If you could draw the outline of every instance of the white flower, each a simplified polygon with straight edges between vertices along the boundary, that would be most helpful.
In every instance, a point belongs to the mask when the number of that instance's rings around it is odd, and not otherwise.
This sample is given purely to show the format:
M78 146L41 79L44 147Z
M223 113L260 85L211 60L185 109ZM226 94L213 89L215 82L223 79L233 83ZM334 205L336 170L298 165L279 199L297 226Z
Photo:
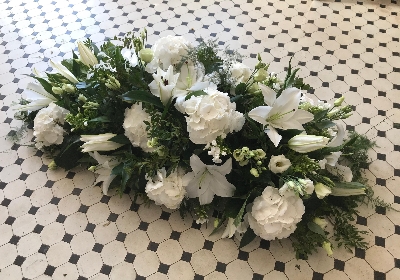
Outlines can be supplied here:
M75 84L76 84L79 82L75 76L63 65L59 62L53 62L51 59L50 61L50 65L55 69L63 76L71 82Z
M323 159L319 161L319 166L320 164L321 169L325 169L326 165L327 164L333 167L334 166L336 165L338 160L342 153L343 152L333 152L329 155L326 155Z
M294 192L299 194L303 196L305 194L311 195L313 193L314 189L314 185L312 181L306 178L307 179L302 179L287 181L279 190L280 195L284 195L288 192Z
M336 136L329 142L327 146L330 147L336 147L342 145L344 141L345 134L345 130L342 124L336 123L337 131Z
M317 196L319 199L323 199L326 196L332 193L331 189L325 185L321 183L317 183L314 187L315 187L315 192Z
M88 154L92 157L98 162L98 166L93 167L93 172L99 175L96 180L95 183L96 184L103 181L102 188L104 195L107 195L109 187L109 186L116 176L117 175L111 174L113 168L119 164L121 163L117 159L117 158L111 156L101 155L97 152L93 152L89 152Z
M131 67L136 67L138 63L138 58L134 50L133 51L127 48L123 48L121 51L121 54L126 61L128 61Z
M248 68L245 64L238 62L237 62L233 64L232 65L230 69L232 78L235 80L235 85L237 85L241 83L246 83L249 79L251 75L251 71L249 67Z
M322 110L327 110L331 108L332 106L332 105L326 102L319 100L316 102L314 102L314 100L305 95L303 95L300 99L300 106L302 109L307 110L311 107L317 107Z
M215 89L209 88L205 91L209 94L200 96L193 96L180 104L176 104L176 108L181 112L189 115L186 119L190 140L196 144L207 144L213 141L220 135L223 139L229 133L241 130L244 124L245 119L242 113L235 111L236 107L236 103L231 103L228 94L220 92Z
M248 216L249 225L253 230L255 234L266 240L273 240L276 238L281 239L287 237L295 231L297 223L301 221L302 216L305 212L305 208L303 204L302 199L295 195L294 192L286 192L282 197L279 193L278 189L268 186L263 192L261 196L257 197L254 201L251 210Z
M149 178L145 190L149 198L153 200L158 205L164 205L170 209L176 209L178 208L186 193L185 189L183 185L182 177L183 173L181 170L175 171L168 176L166 176L166 172L165 168L161 168L163 169L157 171L157 175L153 178Z
M277 156L272 156L269 163L268 168L274 173L282 173L288 169L291 165L291 164L290 160L285 157L284 155L281 155Z
M172 66L180 61L182 57L187 55L187 51L190 46L189 42L188 42L183 38L185 37L168 35L168 36L161 38L155 42L152 48L154 57L153 56L153 61L147 64L153 67L155 66L165 70ZM147 69L151 71L150 67ZM155 71L149 72L151 73Z
M264 97L264 102L269 106L260 106L255 108L248 113L249 117L262 124L267 127L265 131L273 143L277 147L282 137L275 128L284 130L293 129L304 130L302 125L314 119L314 115L303 110L298 109L301 93L300 89L294 88L285 89L277 99L276 96L276 92L270 88L262 84L259 85Z
M84 65L89 66L89 67L98 64L98 61L96 57L88 47L81 42L78 42L78 50L80 55L80 59Z
M237 228L234 224L234 219L232 218L228 218L228 221L225 229L223 233L222 234L221 238L231 238L235 233Z
M48 107L41 109L37 114L34 120L34 130L33 134L36 138L36 146L39 150L44 146L49 146L55 144L62 144L63 140L63 136L65 132L62 126L60 126L64 124L65 118L69 111L63 108L58 106L54 103L50 103Z
M24 92L24 98L29 101L30 101L30 103L25 105L16 105L14 109L14 110L19 111L35 111L47 106L54 101L58 101L57 100L53 95L49 93L40 85L33 83L28 83L28 84L25 91Z
M188 197L192 198L199 197L200 205L208 204L212 202L214 195L217 195L223 197L232 197L235 190L235 186L228 182L225 176L231 172L232 166L232 161L230 157L222 166L212 165L205 165L197 155L192 155L190 159L190 165L192 169L192 172L188 173L183 177L184 185L187 185L186 189Z
M149 140L146 128L147 125L143 122L146 121L150 122L151 119L149 114L142 108L142 103L137 104L133 104L131 108L125 109L125 117L124 121L123 126L125 130L125 134L129 139L134 147L138 147L142 148L146 152L151 152L155 149L147 146Z
M163 104L166 105L169 101L170 99L174 97L174 89L179 76L179 73L174 75L173 70L173 66L169 66L167 71L165 72L160 68L158 68L157 73L152 75L154 79L149 85L149 87L152 94L160 98Z
M86 142L80 147L82 148L82 152L101 151L109 151L117 149L124 145L111 141L109 141L110 139L116 136L116 134L108 133L104 134L94 135L81 135L81 141Z
M326 147L329 141L329 138L321 136L311 135L305 135L301 134L293 137L288 141L288 144L289 148L297 152L302 153L306 153L320 149Z
M313 192L315 188L313 182L314 181L312 181L307 178L303 179L298 179L298 181L302 186L306 194L307 194L311 195Z
M179 78L177 81L175 89L175 96L179 96L184 97L190 92L203 90L209 86L209 82L203 81L204 77L203 73L204 67L200 64L194 65L192 61L188 61L188 62L183 64L180 71Z

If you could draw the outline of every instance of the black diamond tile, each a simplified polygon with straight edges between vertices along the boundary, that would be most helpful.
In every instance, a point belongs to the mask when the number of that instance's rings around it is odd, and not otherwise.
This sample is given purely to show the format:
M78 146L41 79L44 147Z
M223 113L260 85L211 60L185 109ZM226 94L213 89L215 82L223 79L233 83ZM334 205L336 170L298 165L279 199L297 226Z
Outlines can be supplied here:
M176 231L172 231L170 238L171 239L175 240L179 240L181 233Z
M386 280L386 274L378 271L374 271L374 280Z
M197 274L196 273L193 279L194 280L204 280L205 279L204 276Z
M260 248L267 250L269 250L270 246L270 241L262 239L261 239L259 247Z
M11 200L6 198L5 197L1 203L2 206L8 207L11 202Z
M72 192L73 195L79 196L82 190L83 189L75 188L74 188Z
M365 259L365 251L364 249L356 248L355 249L355 256L362 259Z
M400 268L400 259L395 258L394 260L395 262L395 266L396 268Z
M131 253L127 253L127 254L124 260L125 262L132 263L134 262L136 256L135 255Z
M25 173L22 173L19 178L20 180L25 181L29 175Z
M5 222L5 224L12 225L16 219L17 218L15 218L11 216L7 217L7 218Z
M48 265L44 273L45 275L52 276L54 274L56 267L49 265Z
M66 233L65 234L62 240L63 241L67 243L70 243L72 241L73 235Z
M346 262L336 259L334 259L334 269L341 271L344 271L345 263Z
M69 260L69 262L73 264L77 264L78 260L79 260L80 256L76 254L72 254Z
M104 247L104 245L97 243L95 243L94 248L93 246L92 251L99 253L101 253L101 252Z
M43 244L42 244L38 251L39 253L46 254L50 247L49 245Z
M66 178L71 179L73 179L75 175L75 173L73 172L68 172L68 175L67 173Z
M164 220L168 221L171 214L167 212L163 211L161 214L160 218Z
M152 250L150 251L156 252L158 248L159 244L154 242L150 242L147 248L147 250Z
M45 185L45 187L51 188L54 184L54 181L48 180Z
M252 280L263 280L264 278L264 276L256 273L253 273L253 277Z
M375 245L382 247L385 247L385 238L380 237L376 236L375 237Z
M361 216L357 216L357 224L358 224L362 225L367 226L367 218Z
M211 251L213 247L214 243L208 240L205 240L203 247L203 248L208 250Z
M32 195L33 191L34 190L26 189L23 195L27 197L30 197Z
M40 234L44 227L45 226L43 226L39 224L37 224L34 229L33 232L36 233Z
M386 186L386 180L378 178L376 178L376 184L383 186Z
M114 213L110 213L110 214L107 220L112 222L116 222L116 221L118 217L118 215Z
M9 241L8 243L15 245L17 245L20 239L20 237L15 235L13 235Z
M376 206L375 211L377 213L382 215L386 215L386 208L378 206Z
M223 273L225 273L227 265L221 262L217 262L216 271Z
M158 270L158 272L162 273L166 275L167 275L169 269L169 265L168 265L161 263L160 264Z
M53 197L50 202L51 204L58 205L58 203L59 203L61 199L56 197Z
M239 250L238 259L245 261L248 261L249 255L249 253L241 250Z
M285 272L285 263L278 261L276 261L275 264L274 270L280 271L281 272Z
M18 255L14 261L14 264L18 266L21 266L26 259L25 257Z
M87 212L89 208L90 207L82 204L78 210L78 212L84 213L88 213Z
M85 231L87 231L93 233L93 232L96 227L96 225L91 223L88 223L85 229Z
M187 252L183 252L181 258L181 260L188 262L190 262L192 255L192 254Z
M112 267L107 265L103 264L102 269L101 267L100 273L107 275L109 275L112 269Z
M127 234L122 232L119 232L117 235L116 240L122 242L124 242L126 238Z
M139 225L139 229L143 231L147 231L147 229L149 225L148 223L142 221Z
M65 222L66 218L67 217L61 214L59 214L56 220L56 222L63 223Z
M313 272L313 275L312 280L323 280L323 278L324 274L316 272Z

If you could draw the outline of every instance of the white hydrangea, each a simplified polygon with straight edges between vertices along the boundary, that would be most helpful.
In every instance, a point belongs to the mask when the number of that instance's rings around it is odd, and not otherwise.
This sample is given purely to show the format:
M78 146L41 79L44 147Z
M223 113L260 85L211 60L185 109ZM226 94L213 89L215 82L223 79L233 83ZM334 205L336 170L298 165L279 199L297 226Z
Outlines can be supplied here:
M248 216L249 225L257 235L266 240L270 240L286 238L295 231L297 223L300 222L305 210L302 199L295 195L294 192L285 192L283 196L280 195L278 189L268 186L263 192L261 196L257 197L254 201L251 211Z
M131 142L133 146L142 148L146 152L150 152L154 151L154 148L148 147L147 143L149 139L146 129L146 125L144 121L150 121L150 116L142 107L142 103L137 104L133 104L131 108L127 108L125 111L125 117L124 121L123 126L125 130L125 136L127 136Z
M153 178L148 178L145 190L149 198L154 201L158 205L164 205L170 209L176 209L178 208L186 193L185 189L182 182L182 177L183 173L181 170L175 171L168 176L166 176L166 172L165 168L160 169L162 170L158 170L157 175Z
M36 138L36 147L41 150L45 146L49 146L55 144L61 144L63 141L63 136L65 132L62 126L64 124L65 118L69 111L63 108L58 106L54 103L50 103L48 107L41 109L37 114L34 120L34 130L33 134Z
M157 69L159 67L164 70L167 70L169 66L176 64L180 61L182 57L187 55L188 48L192 45L183 37L169 35L156 41L152 48L153 54L153 59L150 63L146 65L146 71L150 73L154 73Z
M193 96L189 99L182 102L177 102L175 106L179 111L188 115L186 118L188 132L191 141L196 144L209 144L219 136L223 138L229 133L236 131L240 131L244 125L245 119L242 113L236 111L236 103L231 103L227 93L220 92L215 89L208 88L206 91L207 95L197 96Z

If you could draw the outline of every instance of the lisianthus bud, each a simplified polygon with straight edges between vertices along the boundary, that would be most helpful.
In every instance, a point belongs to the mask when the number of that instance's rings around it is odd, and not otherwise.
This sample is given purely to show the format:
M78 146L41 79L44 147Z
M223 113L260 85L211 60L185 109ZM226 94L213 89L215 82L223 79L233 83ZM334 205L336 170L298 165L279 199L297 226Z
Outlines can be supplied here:
M325 219L317 217L315 217L313 221L313 222L319 226L323 229L325 229L328 223L327 222Z
M56 163L53 161L49 163L48 168L48 169L53 170L55 170L57 167Z
M70 93L74 93L75 91L75 87L70 84L65 84L62 86L62 90L67 92Z
M260 88L258 84L259 83L253 83L248 89L249 92L254 94L255 93L260 90Z
M150 49L146 48L139 50L139 56L141 59L142 60L147 63L151 62L153 58L153 51Z
M254 76L254 80L257 82L260 82L265 80L268 76L268 74L266 70L263 69L265 68L262 68L258 70Z
M96 166L92 166L88 168L88 171L94 172L96 170Z
M341 105L344 100L344 96L343 96L339 98L334 102L334 106L337 107Z
M259 177L259 173L258 173L257 169L253 168L250 170L250 173L255 177Z
M63 89L59 87L52 87L53 94L54 93L58 95L62 94L63 93Z
M333 254L333 252L331 247L331 243L329 242L325 242L327 241L323 242L322 246L326 251L328 256L334 255Z
M107 80L105 84L107 88L111 89L116 90L120 88L120 83L115 77L111 76L110 76L108 80Z
M98 61L96 57L92 52L86 45L81 42L78 42L78 50L80 55L80 59L84 65L89 66L89 67L98 64Z
M328 143L329 142L329 138L321 136L311 135L296 135L288 141L289 148L297 152L302 153L306 153L320 149L325 147Z
M264 151L265 150L259 149L257 149L254 151L255 155L254 159L258 160L263 159L265 158L266 154Z
M327 112L327 117L331 117L340 111L340 109L339 108L335 108L332 110L328 113Z
M85 103L87 100L87 99L84 95L80 94L79 93L78 100Z
M328 195L332 192L330 188L325 185L321 183L317 183L315 186L315 192L317 196L319 199L323 199L324 197Z

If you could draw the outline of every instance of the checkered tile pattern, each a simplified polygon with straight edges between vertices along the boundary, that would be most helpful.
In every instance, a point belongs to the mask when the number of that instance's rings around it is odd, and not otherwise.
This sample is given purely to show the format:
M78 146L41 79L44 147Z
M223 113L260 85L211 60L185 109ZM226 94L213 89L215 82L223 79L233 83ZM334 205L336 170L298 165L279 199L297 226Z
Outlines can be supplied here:
M372 163L364 174L378 196L400 209L400 33L399 29L400 3L396 0L330 0L326 1L296 0L193 0L152 0L148 1L104 0L34 0L2 0L0 6L0 279L238 279L326 279L373 279L378 280L400 279L400 213L379 208L360 207L360 214L354 222L359 228L367 231L368 250L357 249L352 253L337 248L333 257L328 257L321 249L306 261L295 259L289 240L275 241L256 240L244 248L238 250L237 241L230 239L222 239L217 235L210 236L212 225L197 225L190 216L182 220L177 212L153 205L149 206L133 201L132 194L103 196L100 187L93 187L94 174L81 168L67 172L62 170L48 170L49 157L31 147L32 131L28 131L18 144L5 139L22 123L13 118L12 104L18 101L34 66L40 71L50 71L48 64L50 59L70 58L77 41L88 38L99 44L107 39L147 27L150 45L159 37L169 35L181 35L194 42L199 37L216 39L220 46L228 46L246 55L244 63L252 67L256 62L256 54L260 53L264 61L271 63L270 68L281 76L291 56L294 64L301 67L300 74L314 89L309 93L320 99L330 101L343 95L356 112L344 122L348 130L354 130L376 141L377 146L369 153Z

